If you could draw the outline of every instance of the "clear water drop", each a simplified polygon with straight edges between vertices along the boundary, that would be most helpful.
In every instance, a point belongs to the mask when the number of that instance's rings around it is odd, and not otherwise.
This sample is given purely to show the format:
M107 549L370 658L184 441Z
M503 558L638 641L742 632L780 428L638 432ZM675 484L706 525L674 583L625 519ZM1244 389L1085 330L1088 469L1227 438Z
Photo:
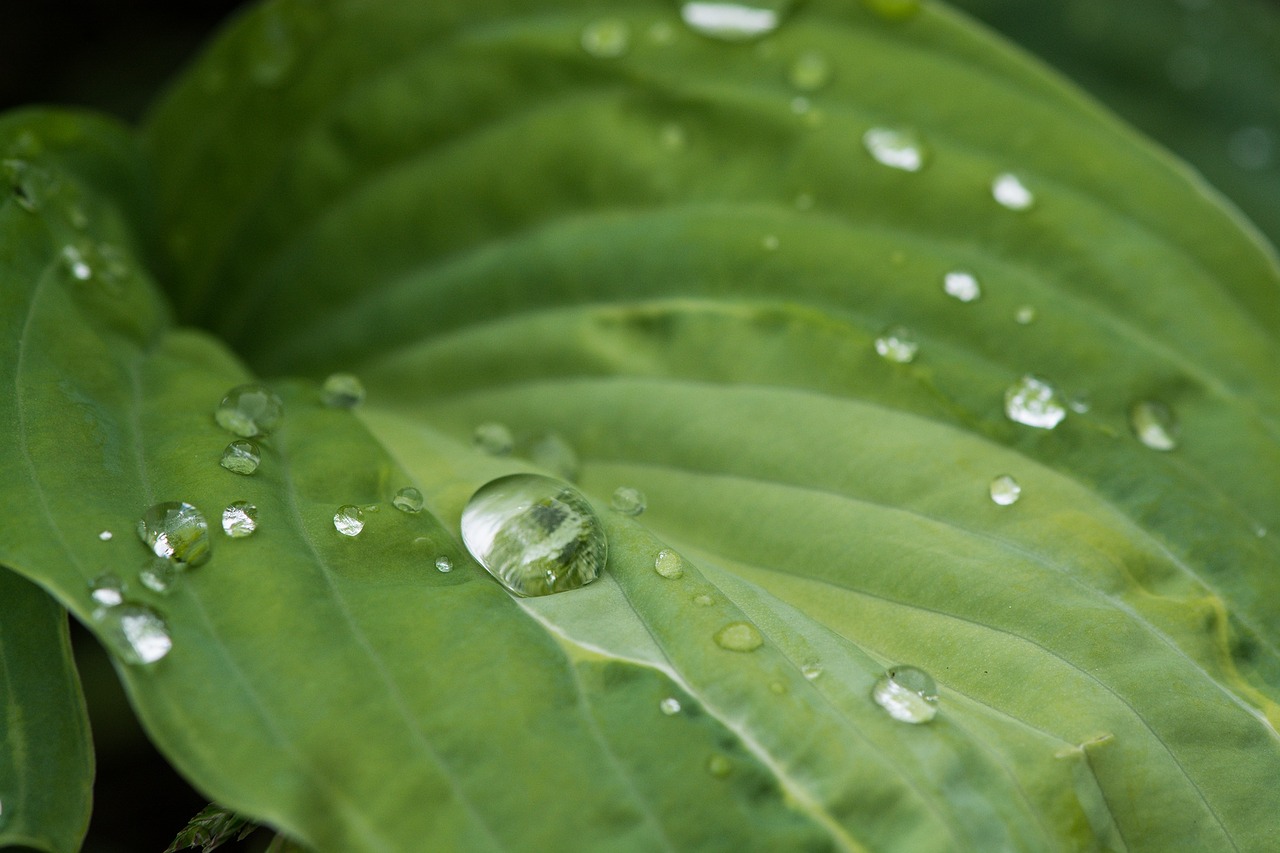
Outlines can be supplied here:
M448 556L440 555L434 561L435 568L442 573L448 573L452 571L453 567L453 562Z
M242 475L252 475L258 469L261 458L260 450L256 443L246 439L238 439L228 444L224 450L220 460L220 465L231 472Z
M709 774L716 778L726 778L732 771L732 764L726 756L719 754L714 754L707 760L707 770Z
M676 580L684 577L684 560L675 550L663 548L659 551L654 562L654 568L656 573L667 579Z
M907 172L918 172L924 167L927 156L926 148L917 134L909 130L884 127L873 127L864 133L862 140L864 147L874 160L885 166Z
M250 383L234 387L224 396L214 413L216 422L224 429L236 435L246 438L267 436L278 428L283 418L284 410L281 398L267 387L259 384Z
M886 360L897 363L904 364L912 362L918 354L919 344L917 339L912 331L902 326L891 326L885 330L874 340L874 346L876 353Z
M153 592L163 595L169 594L177 582L179 573L174 564L167 560L153 559L141 568L138 573L139 582L145 587Z
M1021 490L1020 484L1010 475L1005 474L993 478L989 485L989 492L991 500L996 504L1002 506L1008 506L1017 502L1020 496Z
M90 595L93 601L100 606L108 608L121 605L124 600L124 583L119 577L112 573L104 573L93 580L90 584Z
M994 178L991 187L992 196L996 202L1007 209L1015 211L1025 211L1031 208L1035 201L1034 195L1025 185L1019 177L1011 173L1002 173Z
M64 265L73 278L79 281L89 281L93 276L94 272L84 250L74 245L68 244L61 249L62 260Z
M980 284L976 276L969 272L961 270L948 271L944 276L944 292L949 296L965 303L970 303L979 299L982 293Z
M243 538L252 535L257 529L258 508L253 504L247 501L236 501L225 507L222 514L222 525L225 535L234 538Z
M678 699L674 697L666 697L659 702L659 709L664 715L671 716L678 714L681 710L682 706Z
M1091 409L1092 404L1088 395L1084 393L1078 393L1071 397L1068 405L1071 411L1081 414L1088 413Z
M113 535L112 531L108 530L103 530L98 534L98 538L102 541L110 541L113 539Z
M148 509L138 523L137 532L140 539L158 557L170 560L183 566L197 567L206 562L211 555L212 543L205 518L195 506L184 502L162 502Z
M516 474L497 479L481 487L472 497L462 513L462 538L470 554L509 591L522 596L539 596L579 588L595 580L603 569L608 551L604 530L588 501L576 489L561 481L533 474Z
M532 441L528 449L527 458L538 466L550 472L561 479L572 482L577 480L580 470L580 462L576 451L563 437L555 433L547 433Z
M821 677L824 671L822 666L817 663L808 663L801 666L801 672L804 678L810 681L814 681Z
M611 497L610 506L615 511L628 516L640 516L647 507L647 499L643 492L631 487L621 486L616 489Z
M799 54L793 61L788 71L788 79L792 86L799 90L807 92L817 91L827 85L832 78L834 71L833 65L826 55L819 51L811 50Z
M172 641L167 624L158 614L145 606L133 604L123 604L118 606L96 609L93 614L93 620L110 648L128 665L145 665L154 663L165 657L172 650Z
M1130 423L1135 435L1146 446L1157 451L1173 451L1177 446L1177 424L1173 411L1165 404L1158 401L1146 400L1135 403L1130 410Z
M937 712L937 691L935 682L928 674L917 668L909 666L898 666L889 669L875 684L872 695L875 702L897 721L915 724L925 723L933 719Z
M882 19L891 20L904 20L914 16L920 9L922 0L862 0L864 7Z
M726 650L737 652L748 652L753 651L763 645L763 638L755 626L748 622L738 621L726 625L716 632L714 639L717 645Z
M421 491L413 487L406 487L399 489L392 500L393 506L400 511L411 514L421 512L424 505L424 499Z
M1008 418L1014 422L1041 429L1054 429L1066 416L1066 410L1056 389L1047 381L1033 375L1026 375L1006 390L1005 397L1005 411Z
M1037 318L1037 311L1034 306L1028 305L1022 305L1017 308L1014 316L1015 322L1021 325L1028 325L1034 322Z
M706 607L711 606L714 602L713 596L703 593L695 595L692 600L694 604L701 607Z
M631 45L631 31L626 22L616 18L602 18L587 24L581 33L580 42L583 49L591 56L601 59L609 59L618 58L626 54Z
M359 506L347 504L340 507L333 517L333 522L336 530L341 534L348 537L356 537L361 533L365 525L363 511Z
M779 26L794 0L745 0L741 2L692 2L685 0L681 5L681 18L691 30L704 36L723 41L738 42L757 39L774 32Z
M345 409L352 409L359 405L365 399L366 391L360 379L353 374L345 373L334 373L327 377L322 386L320 394L322 404L330 408Z
M483 452L494 456L506 456L512 452L514 445L514 439L510 431L505 425L495 422L488 422L478 425L475 429L473 435L473 442L476 447Z

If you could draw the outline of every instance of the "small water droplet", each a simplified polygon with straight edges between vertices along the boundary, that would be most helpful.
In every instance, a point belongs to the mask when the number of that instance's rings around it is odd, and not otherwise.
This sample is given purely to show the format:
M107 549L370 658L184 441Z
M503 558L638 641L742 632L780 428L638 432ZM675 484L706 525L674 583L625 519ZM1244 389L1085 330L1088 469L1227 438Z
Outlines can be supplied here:
M713 597L705 593L696 595L692 599L694 604L701 607L711 606L714 602Z
M81 281L89 281L93 276L93 270L83 249L74 245L68 244L63 247L61 251L63 263L74 279Z
M94 579L90 584L90 595L93 601L103 607L113 607L121 605L124 600L124 584L120 578L112 573L105 573Z
M283 404L279 396L263 385L251 383L232 388L222 399L214 413L216 422L224 429L236 435L246 438L267 436L278 428L283 418Z
M148 589L162 595L166 595L171 592L177 581L179 574L177 567L171 561L159 559L153 559L139 570L138 577L141 584Z
M1010 173L1002 173L994 178L991 187L992 196L996 202L1007 209L1015 211L1025 211L1031 208L1035 201L1033 193L1029 190L1018 176Z
M234 538L243 538L251 535L257 530L258 507L247 501L236 501L225 507L222 516L222 525L225 535Z
M333 517L333 522L336 530L344 536L353 537L359 536L365 525L363 512L360 507L348 504L340 507Z
M892 362L904 364L912 362L916 358L919 348L919 343L912 331L902 326L891 326L884 331L874 342L875 351L884 359Z
M721 628L714 636L715 643L726 650L737 652L750 652L760 647L764 642L763 638L755 626L750 623L741 621L731 623Z
M112 531L108 530L103 530L98 534L98 538L102 541L109 541L113 539L113 535Z
M576 451L563 437L555 433L547 433L534 440L529 446L527 458L535 464L560 478L571 482L576 481L580 470L580 463Z
M613 510L622 514L630 516L640 516L647 507L647 499L643 492L631 487L619 486L614 492L611 498L610 505Z
M1022 305L1017 308L1014 316L1015 322L1021 325L1028 325L1034 322L1037 318L1037 311L1034 306L1028 305Z
M144 665L154 663L167 655L173 646L167 625L159 615L145 606L133 604L123 604L118 606L96 609L93 614L93 618L107 643L124 662L131 665Z
M440 555L435 559L434 564L437 570L442 573L448 573L452 571L453 567L453 562L448 556Z
M776 235L768 234L763 237L761 241L762 248L768 251L774 251L778 250L780 243L779 239Z
M927 153L922 141L913 131L883 127L873 127L864 133L862 140L864 147L874 160L883 165L896 169L909 172L918 172L924 167Z
M810 92L819 90L829 83L832 78L834 71L832 64L825 54L811 50L799 54L793 61L788 72L788 78L792 86L802 91Z
M1257 538L1263 538L1268 535L1268 531L1266 527L1260 524L1255 527L1254 531Z
M690 2L686 0L681 4L681 18L690 29L702 35L719 40L737 42L761 38L777 29L794 0L750 0L746 2Z
M514 440L510 431L505 425L495 422L487 422L479 425L475 428L473 435L474 445L483 452L495 456L506 456L512 452L514 445Z
M654 568L656 573L667 579L676 580L684 577L684 562L681 556L674 550L665 548L660 550L655 559Z
M242 475L250 475L256 472L259 466L261 457L259 447L253 442L246 439L238 439L228 444L223 453L220 460L220 465L231 472Z
M1135 403L1130 410L1130 424L1137 438L1146 446L1152 449L1162 451L1173 451L1177 446L1177 424L1173 411L1163 402L1147 400Z
M976 276L966 271L956 270L944 274L944 293L964 303L969 303L978 300L982 295L981 286Z
M571 486L548 477L518 473L491 481L474 494L463 511L461 525L463 540L470 554L510 591L520 596L539 596L578 588L596 580L606 561L607 543L603 528L586 498Z
M814 681L821 677L824 671L822 665L816 662L802 665L801 670L803 677L810 681Z
M1228 140L1228 154L1235 166L1248 171L1259 171L1268 168L1272 163L1275 144L1274 134L1265 128L1255 126L1242 128L1234 132Z
M330 408L347 409L355 408L364 400L366 393L363 384L359 378L349 373L334 373L326 378L321 389L320 396L322 404Z
M674 697L666 697L659 702L659 709L664 715L671 716L678 714L681 710L681 703Z
M719 754L714 754L708 758L707 767L708 772L715 778L725 778L732 772L732 765L730 761L726 756Z
M1021 491L1021 485L1011 476L1006 474L995 477L989 484L989 493L992 501L998 505L1003 506L1011 505L1018 501Z
M874 14L886 20L904 20L913 16L920 10L921 0L863 0L863 5Z
M392 500L393 506L400 511L411 514L420 512L424 505L424 499L422 493L414 487L406 487L399 489Z
M1008 418L1014 422L1041 429L1053 429L1066 417L1066 410L1056 390L1052 385L1045 380L1032 375L1026 375L1006 390L1005 397L1005 411Z
M629 49L631 40L631 31L626 22L616 18L603 18L587 24L582 31L580 41L582 48L591 56L602 59L618 58L626 54Z
M937 691L935 682L928 674L917 668L909 666L897 666L889 669L875 684L872 695L875 702L897 721L915 724L925 723L933 719L937 712Z
M208 533L208 525L204 517L195 506L184 502L163 502L153 506L146 511L137 526L138 536L157 557L168 559L184 566L196 567L206 562L211 555L212 543Z
M1091 408L1091 401L1088 395L1084 393L1080 393L1073 396L1068 403L1069 408L1074 412L1080 414L1084 414L1089 412Z

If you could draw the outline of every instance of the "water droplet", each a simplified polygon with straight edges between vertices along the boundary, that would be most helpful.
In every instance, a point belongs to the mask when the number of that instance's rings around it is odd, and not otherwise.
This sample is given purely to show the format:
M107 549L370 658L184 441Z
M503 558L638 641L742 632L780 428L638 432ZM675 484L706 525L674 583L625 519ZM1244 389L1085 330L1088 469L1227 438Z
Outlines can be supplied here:
M1272 163L1275 141L1273 132L1261 127L1244 127L1234 132L1228 140L1228 155L1238 168L1250 171L1259 171L1268 168Z
M472 497L463 512L461 525L463 540L471 555L511 592L523 596L539 596L578 588L596 580L605 563L607 543L603 528L587 500L577 490L560 481L538 475L518 474L497 479L480 488Z
M109 541L113 539L113 535L112 531L108 530L103 530L98 534L98 538L102 541Z
M139 570L138 577L141 584L148 589L162 595L166 595L171 592L177 580L179 573L176 566L168 560L153 559Z
M747 622L733 622L721 628L714 636L715 643L726 650L737 652L750 652L760 647L764 642L763 638L755 626Z
M793 61L788 72L788 78L792 86L802 91L810 92L818 90L829 83L833 75L833 67L826 55L818 51L807 51L798 55Z
M681 7L681 17L688 27L699 34L722 41L747 41L762 37L776 30L791 5L793 0L750 0L746 2L690 2L686 0Z
M719 754L714 754L708 759L707 766L708 771L714 778L725 778L732 772L732 764L726 756Z
M703 607L711 606L714 602L713 596L703 593L694 596L692 600L695 605Z
M105 573L94 579L90 584L90 595L93 601L103 607L114 607L122 604L124 600L124 585L119 577L111 573Z
M611 498L610 505L613 510L622 514L635 517L642 514L647 507L647 499L643 492L631 487L619 486L614 492Z
M896 169L909 172L918 172L924 167L927 154L923 143L915 133L909 130L880 127L874 127L865 132L862 138L863 145L873 159L883 165Z
M631 36L630 28L624 21L614 18L605 18L591 22L584 27L580 41L583 48L589 55L602 59L609 59L621 57L627 52L630 46Z
M64 265L73 278L80 281L89 281L93 275L93 270L82 248L69 244L63 247L61 252Z
M448 573L452 571L453 567L453 562L448 556L442 555L435 559L434 564L437 570L442 573Z
M1066 410L1056 390L1045 380L1032 375L1025 375L1016 383L1008 388L1005 393L1005 411L1008 418L1014 422L1041 429L1053 429L1066 417Z
M1001 475L993 478L989 485L989 492L992 501L998 505L1005 506L1014 504L1020 498L1021 486L1011 475Z
M206 520L196 507L184 502L163 502L155 505L148 509L138 523L137 530L139 537L157 557L168 559L184 566L196 567L206 562L211 555L211 541Z
M1080 393L1073 396L1068 403L1069 408L1074 412L1080 414L1084 414L1089 412L1091 408L1091 401L1088 395L1084 393Z
M991 187L992 196L998 204L1010 210L1017 211L1026 211L1033 206L1035 199L1033 194L1017 176L1010 173L1002 173L993 180Z
M761 243L762 247L767 251L774 251L778 250L780 243L779 239L776 235L768 234L763 237Z
M801 672L804 678L810 681L814 681L821 677L824 671L822 666L817 663L809 663L801 666Z
M250 475L256 472L259 466L261 457L259 447L253 442L246 439L238 439L228 444L223 453L220 460L220 465L231 472L243 475Z
M1173 451L1177 445L1177 426L1176 419L1171 409L1163 402L1147 400L1135 403L1130 410L1130 423L1137 438L1146 446L1152 449L1162 451Z
M473 438L474 445L483 452L495 456L505 456L510 454L514 446L514 439L509 429L504 424L493 422L487 422L479 425L474 429Z
M334 515L333 522L336 530L344 536L355 537L361 533L364 527L364 514L360 507L353 505L342 505Z
M225 507L222 516L222 526L225 534L233 538L243 538L251 535L256 531L257 525L258 507L247 501L236 501Z
M681 710L681 704L678 699L672 697L668 697L661 700L659 704L659 709L664 715L671 716L678 714Z
M1034 306L1028 305L1022 305L1017 308L1014 316L1015 322L1021 325L1028 325L1034 322L1037 317L1037 311Z
M957 270L946 273L944 277L944 293L964 303L974 302L981 297L981 286L976 276L966 271Z
M656 573L665 578L674 580L684 577L684 562L681 556L673 549L661 549L655 558L654 567Z
M920 10L921 0L863 0L863 6L876 15L887 20L904 20L913 16Z
M96 609L93 614L93 618L107 643L125 663L133 665L151 664L165 657L172 649L172 642L167 625L161 617L148 607L132 604L123 604L118 606Z
M322 404L330 408L351 409L357 406L364 400L366 392L361 380L357 377L348 373L334 373L327 377L322 386L320 394Z
M1254 531L1257 538L1264 538L1268 535L1268 531L1266 527L1260 524L1255 527Z
M268 435L278 428L283 418L283 404L279 396L263 385L250 383L238 386L230 390L221 401L214 413L216 422L224 429L241 437L250 438Z
M556 433L548 433L536 439L530 444L527 455L530 461L560 478L571 482L577 479L580 469L580 463L576 452L566 440Z
M422 493L414 487L404 487L399 490L392 499L392 503L395 508L406 513L418 513L423 509L424 501Z
M910 666L900 666L889 669L876 683L872 695L875 702L896 720L914 724L924 723L933 719L937 712L937 694L936 685L931 677L921 670Z
M883 358L892 362L904 364L912 362L916 358L919 348L919 344L913 332L903 326L891 326L884 331L874 342L875 351Z

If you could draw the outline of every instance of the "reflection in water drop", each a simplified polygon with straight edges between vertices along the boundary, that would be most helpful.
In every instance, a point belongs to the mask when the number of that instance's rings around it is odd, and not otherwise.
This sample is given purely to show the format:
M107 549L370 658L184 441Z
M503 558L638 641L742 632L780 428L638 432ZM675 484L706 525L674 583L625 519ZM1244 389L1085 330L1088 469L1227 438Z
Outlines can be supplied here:
M925 166L926 151L922 141L913 131L882 127L873 127L864 133L862 140L864 147L873 158L881 164L896 169L909 172L918 172Z
M684 577L684 561L676 551L664 548L660 550L655 559L654 568L656 573L667 579L676 580Z
M324 405L331 408L351 409L357 406L364 400L366 393L363 384L359 378L349 373L336 373L327 377L321 388L321 400Z
M1018 501L1021 491L1021 485L1010 475L1001 475L994 478L989 485L989 493L992 501L998 505L1003 506L1011 505Z
M1033 375L1025 375L1016 383L1008 388L1005 395L1005 409L1007 417L1014 422L1041 429L1053 429L1066 417L1066 410L1056 390L1053 386L1046 381Z
M996 202L1007 209L1015 211L1025 211L1031 208L1035 201L1034 195L1017 176L1010 173L1002 173L993 180L991 187L992 195Z
M442 555L436 558L434 562L435 568L442 573L448 573L452 571L453 567L453 562L448 556Z
M365 525L363 512L360 507L348 504L340 507L333 517L333 522L336 530L344 536L353 537L359 536Z
M885 330L874 342L874 348L879 355L886 360L897 363L910 363L916 358L919 348L919 344L913 332L902 326L892 326Z
M964 303L974 302L981 297L981 286L976 277L971 272L956 270L944 274L944 293Z
M257 523L258 507L247 501L237 501L228 505L224 510L222 516L222 525L225 535L234 538L243 538L251 535L257 530Z
M791 4L791 0L747 0L743 2L690 2L686 1L681 4L681 17L688 27L699 34L723 41L745 41L760 38L776 30L780 24L783 16Z
M146 511L137 526L138 536L157 557L168 559L181 565L195 567L204 564L211 556L211 541L206 520L196 507L184 502L165 502L154 505Z
M813 662L801 665L801 673L808 681L814 681L821 677L824 670L820 663Z
M258 469L261 457L259 447L252 441L245 439L239 439L228 444L223 453L220 460L220 465L231 472L243 475L252 475Z
M118 606L95 609L92 619L108 646L124 663L132 665L144 665L154 663L167 655L173 647L167 624L151 609L141 605L123 604Z
M474 445L483 452L495 456L506 456L512 452L514 445L514 440L510 431L505 425L495 422L487 422L479 425L475 428L473 435Z
M678 699L672 697L668 697L661 700L659 704L660 711L665 715L670 716L677 714L681 711L681 704Z
M937 690L933 679L926 673L914 667L898 666L889 669L876 683L872 694L875 702L896 720L917 725L932 720L937 714Z
M1146 446L1152 449L1162 451L1173 451L1177 446L1177 423L1172 410L1162 402L1148 400L1135 403L1130 410L1130 423L1137 438Z
M120 578L112 573L105 573L94 579L90 584L90 596L95 603L103 607L116 607L124 602L124 585Z

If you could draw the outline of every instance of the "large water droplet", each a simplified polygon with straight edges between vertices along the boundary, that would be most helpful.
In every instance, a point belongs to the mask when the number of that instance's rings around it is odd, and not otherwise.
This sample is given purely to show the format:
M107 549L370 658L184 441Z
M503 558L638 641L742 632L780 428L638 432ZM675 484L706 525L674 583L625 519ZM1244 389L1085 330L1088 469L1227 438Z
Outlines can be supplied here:
M223 453L220 460L220 465L231 472L243 475L250 475L256 472L259 466L261 457L259 447L252 441L245 439L239 439L228 444Z
M731 623L721 628L714 636L715 643L724 649L736 652L750 652L760 647L764 642L763 638L755 626L750 623L741 621Z
M363 384L359 378L349 373L336 373L327 377L321 388L321 400L324 405L331 408L348 409L356 408L364 399L366 394Z
M283 418L283 404L279 396L265 386L258 384L244 384L231 389L224 397L215 411L215 419L221 427L236 435L247 438L268 435L277 429Z
M473 435L473 442L478 449L487 454L497 456L510 455L514 446L514 440L510 431L505 425L495 422L487 422L479 425L475 428Z
M448 573L452 571L453 567L453 562L448 556L440 555L435 559L434 564L437 570L442 573Z
M365 526L363 510L359 507L354 505L342 505L334 515L333 522L336 530L344 536L353 537L359 536Z
M981 297L981 287L979 281L972 273L961 270L956 270L944 274L944 290L946 294L964 303L974 302Z
M1146 447L1161 451L1173 451L1177 446L1177 426L1175 417L1171 409L1162 402L1148 400L1135 403L1130 410L1130 422L1135 435Z
M909 130L880 127L873 127L864 133L862 140L864 146L873 159L883 165L903 171L918 172L924 167L926 158L926 150L923 143L915 133Z
M998 505L1003 506L1012 505L1020 498L1021 486L1012 476L1006 474L995 477L989 484L989 493L992 501Z
M889 361L903 364L912 362L916 358L919 348L919 343L912 331L902 326L892 326L885 330L874 342L875 351L883 358Z
M822 88L830 81L833 75L833 67L826 55L818 51L807 51L798 55L793 61L788 72L788 78L792 86L802 91L811 92Z
M404 487L399 490L392 499L392 503L395 508L403 512L412 514L421 512L425 503L421 491L413 487Z
M904 20L914 15L920 10L921 0L862 0L864 6L873 13L886 20Z
M139 570L138 577L141 584L148 589L158 594L165 595L169 594L177 582L179 575L177 568L170 561L156 558L151 560Z
M571 482L576 481L580 470L580 463L576 451L564 438L555 433L548 433L532 441L528 447L527 458L535 464L560 478Z
M993 180L991 187L992 195L996 202L1007 209L1015 211L1026 211L1033 206L1035 199L1033 194L1025 185L1019 177L1010 173L1002 173Z
M253 504L247 501L236 501L225 507L222 516L222 525L225 535L234 538L242 538L252 535L257 529L258 508Z
M674 580L684 577L684 562L681 556L675 551L671 549L661 549L655 559L654 568L656 573L665 578Z
M671 716L678 714L681 710L681 703L674 697L666 697L659 702L659 709L664 715Z
M1008 418L1015 422L1040 429L1053 429L1066 417L1066 410L1055 388L1046 381L1033 375L1026 375L1005 391L1005 411Z
M640 516L647 507L647 499L643 492L631 487L621 486L616 489L611 497L610 506L615 511L630 516Z
M631 44L631 31L626 22L616 18L603 18L587 24L583 29L580 40L582 48L591 56L602 59L618 58L626 54Z
M724 41L745 41L760 38L776 30L792 4L794 0L745 0L741 2L691 2L687 0L681 4L681 17L688 27L701 35Z
M157 557L165 558L184 566L196 567L206 562L211 555L211 540L209 536L207 521L195 506L184 502L165 502L154 505L145 512L137 527L139 537Z
M96 609L93 614L93 619L107 643L125 663L133 665L151 664L165 657L172 649L172 642L167 625L162 618L151 609L141 605L123 604L118 606Z
M538 475L518 474L497 479L480 488L472 497L463 512L461 524L463 540L471 555L511 592L523 596L539 596L578 588L596 580L604 566L608 548L603 528L587 500L577 490L560 481Z
M90 596L95 603L102 607L116 607L124 602L124 584L119 577L111 573L106 573L94 579L90 584Z
M900 666L889 669L876 683L872 695L875 702L896 720L914 724L924 723L933 719L937 712L937 692L935 682L928 674L917 668L909 666Z

